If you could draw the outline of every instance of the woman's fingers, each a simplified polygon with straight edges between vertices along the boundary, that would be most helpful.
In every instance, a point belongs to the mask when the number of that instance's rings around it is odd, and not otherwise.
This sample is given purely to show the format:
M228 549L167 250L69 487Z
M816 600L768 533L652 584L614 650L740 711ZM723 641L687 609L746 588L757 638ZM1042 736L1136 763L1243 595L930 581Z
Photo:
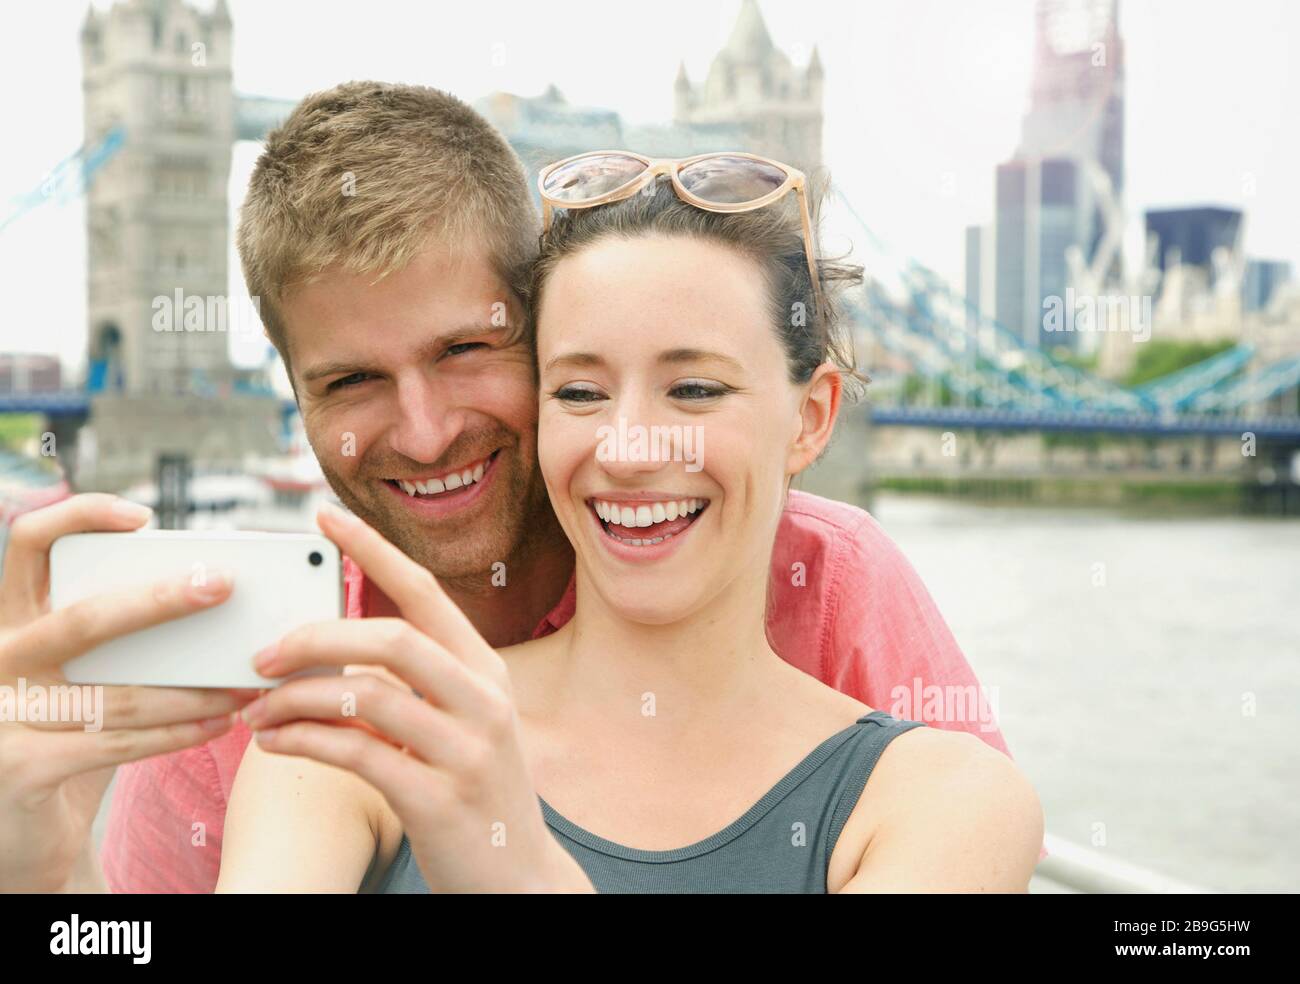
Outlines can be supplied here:
M328 503L318 511L318 524L323 533L336 543L397 606L405 618L423 632L478 669L494 668L499 658L429 572L412 560L359 519Z
M48 553L54 541L67 534L98 531L127 531L137 529L149 520L151 509L108 494L86 493L17 517L10 526L0 586L0 622L10 625L19 624L32 618L40 612L45 601L48 583Z
M29 703L34 687L44 687L44 705L50 709L43 716L50 720L32 720L30 713L23 723L34 730L55 731L86 730L89 724L96 730L115 730L152 728L231 715L257 698L262 691L122 686L98 686L70 684L62 680L29 680L26 685Z
M485 697L483 685L459 659L404 619L394 618L334 620L306 625L290 632L268 651L258 656L254 665L262 675L278 677L315 666L361 664L383 667L429 701L454 713L472 715L481 710Z
M473 754L465 733L450 715L375 675L360 673L346 676L299 678L269 692L240 712L255 734L306 720L355 728L359 723L368 725L379 739L399 748L408 748L421 760L433 766L453 769L467 765Z
M156 583L84 599L59 610L47 613L14 632L4 645L0 666L9 676L54 671L64 662L114 638L213 607L228 598L232 589L231 577L219 572L208 572L200 582L187 574Z

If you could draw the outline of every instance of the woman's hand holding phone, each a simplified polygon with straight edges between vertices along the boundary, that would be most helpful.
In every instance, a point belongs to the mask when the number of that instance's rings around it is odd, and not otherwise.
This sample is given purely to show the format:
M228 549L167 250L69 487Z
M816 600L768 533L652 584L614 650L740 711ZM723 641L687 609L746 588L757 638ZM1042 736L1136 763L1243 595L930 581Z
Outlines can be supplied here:
M197 585L188 571L152 586L103 594L51 613L49 605L49 550L54 541L67 534L97 531L131 531L147 522L150 510L110 495L84 494L19 517L10 528L0 589L0 685L7 699L0 702L0 775L0 891L35 892L105 890L91 841L91 828L116 765L205 743L230 728L234 712L254 698L257 692L133 687L83 687L66 684L61 664L113 638L212 607L228 598L233 587L217 576ZM83 713L75 720L59 719L65 707L79 707ZM66 687L63 696L88 697L88 701L63 699L51 687Z
M380 671L288 680L243 711L261 747L270 752L306 757L354 772L382 793L401 821L422 874L434 892L594 890L588 877L548 831L524 757L506 664L426 571L359 519L328 506L318 514L319 528L393 600L403 617L330 621L298 628L259 656L254 665L263 676L278 677L313 667L363 664Z

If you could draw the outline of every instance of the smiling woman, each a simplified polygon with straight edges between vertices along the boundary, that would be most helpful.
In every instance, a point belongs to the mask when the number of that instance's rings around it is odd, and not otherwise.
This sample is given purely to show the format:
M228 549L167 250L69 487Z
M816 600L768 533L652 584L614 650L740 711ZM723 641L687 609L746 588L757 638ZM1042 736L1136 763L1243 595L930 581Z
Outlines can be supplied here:
M729 215L682 200L684 182L663 182L612 202L564 211L548 227L529 290L542 388L538 452L556 513L578 552L581 585L585 542L594 523L603 552L639 569L591 567L597 594L627 575L637 580L622 597L648 594L664 602L694 592L687 569L715 584L728 578L722 547L757 559L769 553L790 477L814 460L830 435L845 379L858 381L850 344L837 323L836 291L861 279L859 268L807 253L815 238L811 215L805 223L803 192ZM611 182L622 181L624 192L652 175L638 157L590 155L542 174L541 185L557 204L580 193L609 198ZM786 180L778 167L744 156L708 158L708 176L691 179L700 162L681 170L693 193L721 198L767 197ZM689 552L665 564L693 538L700 558ZM610 179L607 159L626 163ZM757 434L769 437L761 449L754 445Z
M576 610L555 634L504 650L533 779L547 824L599 891L851 891L910 888L1024 890L1038 848L1042 821L1031 791L1009 762L967 735L947 734L877 711L792 668L798 656L774 652L766 636L769 563L792 477L814 462L828 442L846 383L860 381L836 316L836 291L859 278L860 270L813 255L813 222L800 223L790 198L737 214L724 214L684 201L676 181L563 213L549 227L527 291L539 378L538 459L554 511L576 552ZM403 841L378 887L387 893L429 890L415 837ZM628 188L644 173L632 166L597 169L601 194ZM951 821L953 796L969 807L962 822Z

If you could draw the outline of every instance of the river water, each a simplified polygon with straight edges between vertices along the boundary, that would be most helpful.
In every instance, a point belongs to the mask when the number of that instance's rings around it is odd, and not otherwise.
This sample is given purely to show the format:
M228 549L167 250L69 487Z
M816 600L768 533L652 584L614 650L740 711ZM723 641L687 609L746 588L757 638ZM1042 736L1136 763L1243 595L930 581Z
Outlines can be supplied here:
M959 501L880 494L871 510L919 571L980 680L994 692L999 721L1013 755L1039 790L1049 832L1173 877L1221 891L1300 891L1300 521L1241 517L1138 516L1115 512L973 505Z

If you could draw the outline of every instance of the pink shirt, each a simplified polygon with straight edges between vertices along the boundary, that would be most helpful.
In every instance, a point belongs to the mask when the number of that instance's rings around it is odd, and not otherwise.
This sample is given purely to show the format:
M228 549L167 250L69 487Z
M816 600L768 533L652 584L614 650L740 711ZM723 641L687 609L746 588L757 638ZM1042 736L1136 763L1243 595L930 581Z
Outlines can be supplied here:
M980 686L932 600L909 562L868 513L852 506L792 490L778 532L772 559L768 635L775 651L793 665L874 708L941 728L969 731L1006 755L1010 753L987 706L970 698ZM102 852L103 871L113 892L212 892L217 880L226 807L240 760L252 734L241 721L229 732L203 746L119 767ZM350 561L345 561L348 618L396 613L391 603ZM533 632L534 638L552 633L572 617L576 598L572 578L565 595Z

